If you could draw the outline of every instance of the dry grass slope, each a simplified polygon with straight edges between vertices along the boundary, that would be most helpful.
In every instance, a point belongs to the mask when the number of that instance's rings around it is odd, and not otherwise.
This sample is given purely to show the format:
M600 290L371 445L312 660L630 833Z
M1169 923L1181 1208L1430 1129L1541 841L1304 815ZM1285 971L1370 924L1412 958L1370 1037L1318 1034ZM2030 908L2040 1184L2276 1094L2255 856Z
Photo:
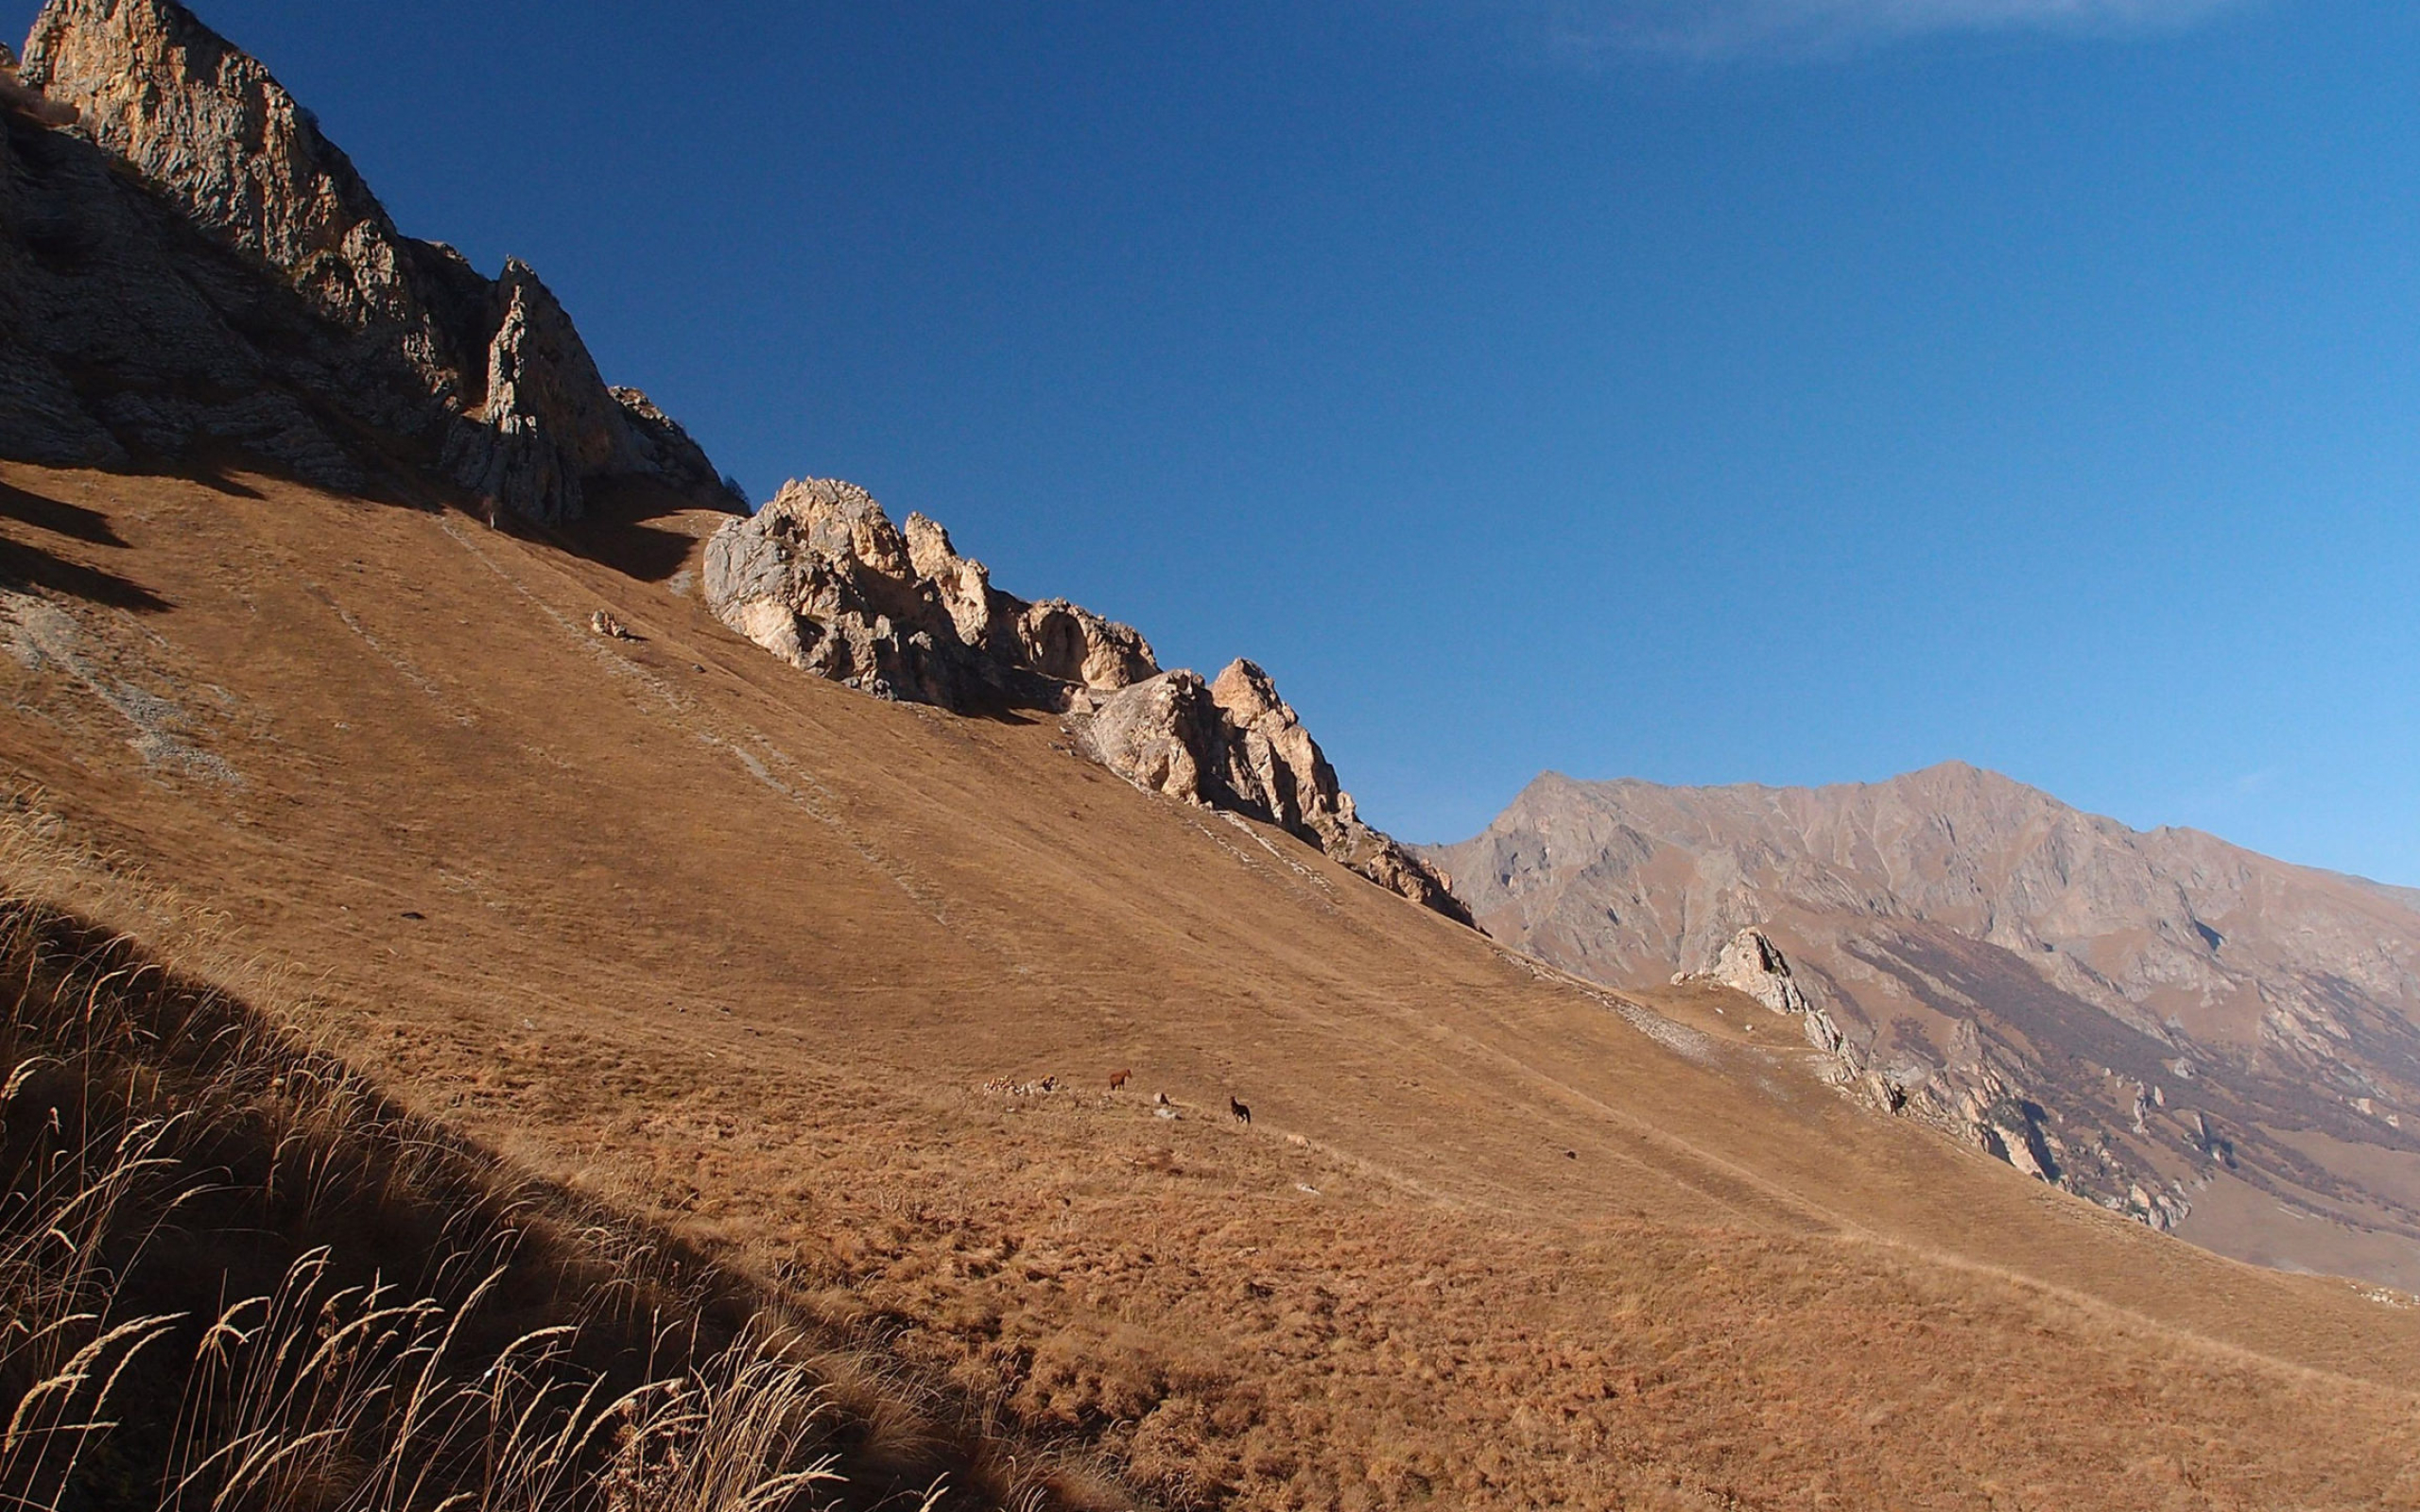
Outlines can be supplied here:
M11 1068L0 1091L0 1501L16 1507L393 1509L478 1506L510 1512L611 1507L733 1512L846 1507L1080 1504L1093 1497L1075 1477L1015 1469L1018 1447L974 1435L887 1362L847 1349L671 1242L514 1170L454 1134L403 1112L334 1056L308 1048L229 996L168 971L127 942L24 899L0 900L0 1063Z
M701 1313L700 1355L774 1332L853 1348L932 1429L866 1428L875 1446L941 1432L940 1457L886 1472L908 1494L958 1453L1011 1497L1040 1452L1076 1498L1096 1453L1155 1502L1184 1507L2367 1508L2420 1505L2420 1482L2394 1446L2420 1427L2420 1312L2331 1279L2256 1271L2153 1234L1923 1133L1858 1113L1813 1080L1803 1056L1687 995L1595 993L1379 891L1285 835L1148 799L1066 752L1057 729L893 707L804 679L725 632L681 587L698 520L630 517L556 540L493 534L454 513L342 500L268 478L132 478L0 466L0 481L60 507L10 513L0 529L67 566L139 587L146 608L27 584L1 600L0 762L42 789L74 861L8 877L10 889L120 929L278 1015L427 1131L501 1158L587 1214L626 1214L660 1251L707 1261L743 1300ZM432 1262L403 1268L335 1245L337 1288L386 1279L445 1302ZM816 1444L860 1478L843 1378ZM274 1296L295 1257L334 1240L302 1232L231 1296ZM647 1378L651 1334L631 1333L625 1382ZM541 1309L494 1345L563 1320ZM1047 1095L986 1092L1058 1074ZM588 631L601 605L633 639Z

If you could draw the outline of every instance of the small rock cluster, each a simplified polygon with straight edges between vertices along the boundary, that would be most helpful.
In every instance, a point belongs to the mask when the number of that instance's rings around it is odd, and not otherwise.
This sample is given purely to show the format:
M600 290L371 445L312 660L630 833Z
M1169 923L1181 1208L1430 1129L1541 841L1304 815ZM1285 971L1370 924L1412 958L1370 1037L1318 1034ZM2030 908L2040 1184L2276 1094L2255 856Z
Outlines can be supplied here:
M1005 707L1065 710L1079 692L1122 688L1159 671L1150 647L1136 631L1059 599L1033 604L992 587L985 566L959 556L942 527L914 513L902 531L862 488L835 478L788 482L754 517L728 522L707 541L701 577L706 603L728 625L802 670L889 699L929 704L957 712Z

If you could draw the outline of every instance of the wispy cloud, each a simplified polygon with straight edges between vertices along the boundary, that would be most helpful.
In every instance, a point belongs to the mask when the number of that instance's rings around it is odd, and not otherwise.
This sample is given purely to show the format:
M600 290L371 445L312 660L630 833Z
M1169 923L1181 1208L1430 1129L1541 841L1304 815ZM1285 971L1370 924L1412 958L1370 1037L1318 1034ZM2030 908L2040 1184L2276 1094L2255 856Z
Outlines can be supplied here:
M1582 53L1640 51L1706 57L1756 53L1822 53L1854 49L1897 39L1950 32L2048 32L2120 34L2176 28L2193 24L2242 0L1551 0L1543 8L1559 46Z

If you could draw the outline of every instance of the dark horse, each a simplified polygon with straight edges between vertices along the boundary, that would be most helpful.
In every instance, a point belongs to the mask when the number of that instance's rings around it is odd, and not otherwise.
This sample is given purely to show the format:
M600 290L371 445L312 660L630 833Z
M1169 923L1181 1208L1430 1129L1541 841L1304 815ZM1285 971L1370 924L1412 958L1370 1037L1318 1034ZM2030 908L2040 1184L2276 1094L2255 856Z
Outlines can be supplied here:
M1251 1110L1248 1106L1236 1099L1231 1095L1230 1099L1231 1112L1235 1120L1240 1124L1248 1125L1252 1124L1253 1118Z

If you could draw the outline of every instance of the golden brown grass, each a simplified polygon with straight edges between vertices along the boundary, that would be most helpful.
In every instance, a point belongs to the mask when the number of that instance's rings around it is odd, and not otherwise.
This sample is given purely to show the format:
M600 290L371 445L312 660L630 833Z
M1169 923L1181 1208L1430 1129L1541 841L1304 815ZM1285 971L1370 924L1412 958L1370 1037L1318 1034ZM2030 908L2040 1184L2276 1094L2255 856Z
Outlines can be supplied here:
M22 898L0 901L0 1504L27 1508L142 1504L182 1512L249 1507L339 1512L474 1507L516 1512L596 1507L733 1512L823 1507L1041 1503L1050 1479L1014 1469L1013 1448L968 1438L883 1376L802 1332L728 1277L399 1109L334 1056L303 1047L234 999L167 971L118 939Z
M584 1214L551 1226L613 1273L707 1258L749 1300L704 1308L717 1349L759 1313L840 1358L819 1371L834 1418L892 1446L988 1444L998 1497L1097 1451L1159 1501L1178 1506L2369 1507L2420 1504L2400 1444L2420 1428L2420 1316L2330 1280L2250 1270L2125 1224L1923 1133L1858 1113L1806 1075L1787 1046L1666 1032L1364 885L1279 834L1247 833L1137 795L1063 752L1054 728L953 720L813 683L726 634L681 594L541 542L256 480L259 499L179 483L14 470L9 477L106 516L124 547L51 543L138 582L169 609L147 617L72 604L93 671L178 703L188 741L241 775L240 787L129 755L124 716L56 670L0 660L0 762L46 784L68 837L102 851L19 888L125 928L263 1005L448 1140L500 1153ZM600 1297L646 1374L652 1304L610 1287ZM1055 1073L1082 1093L1003 1099L980 1089ZM605 643L584 625L603 603L641 638ZM273 1293L297 1248L231 1296ZM548 1302L497 1342L563 1321ZM1228 1094L1253 1105L1253 1129L1224 1120Z

